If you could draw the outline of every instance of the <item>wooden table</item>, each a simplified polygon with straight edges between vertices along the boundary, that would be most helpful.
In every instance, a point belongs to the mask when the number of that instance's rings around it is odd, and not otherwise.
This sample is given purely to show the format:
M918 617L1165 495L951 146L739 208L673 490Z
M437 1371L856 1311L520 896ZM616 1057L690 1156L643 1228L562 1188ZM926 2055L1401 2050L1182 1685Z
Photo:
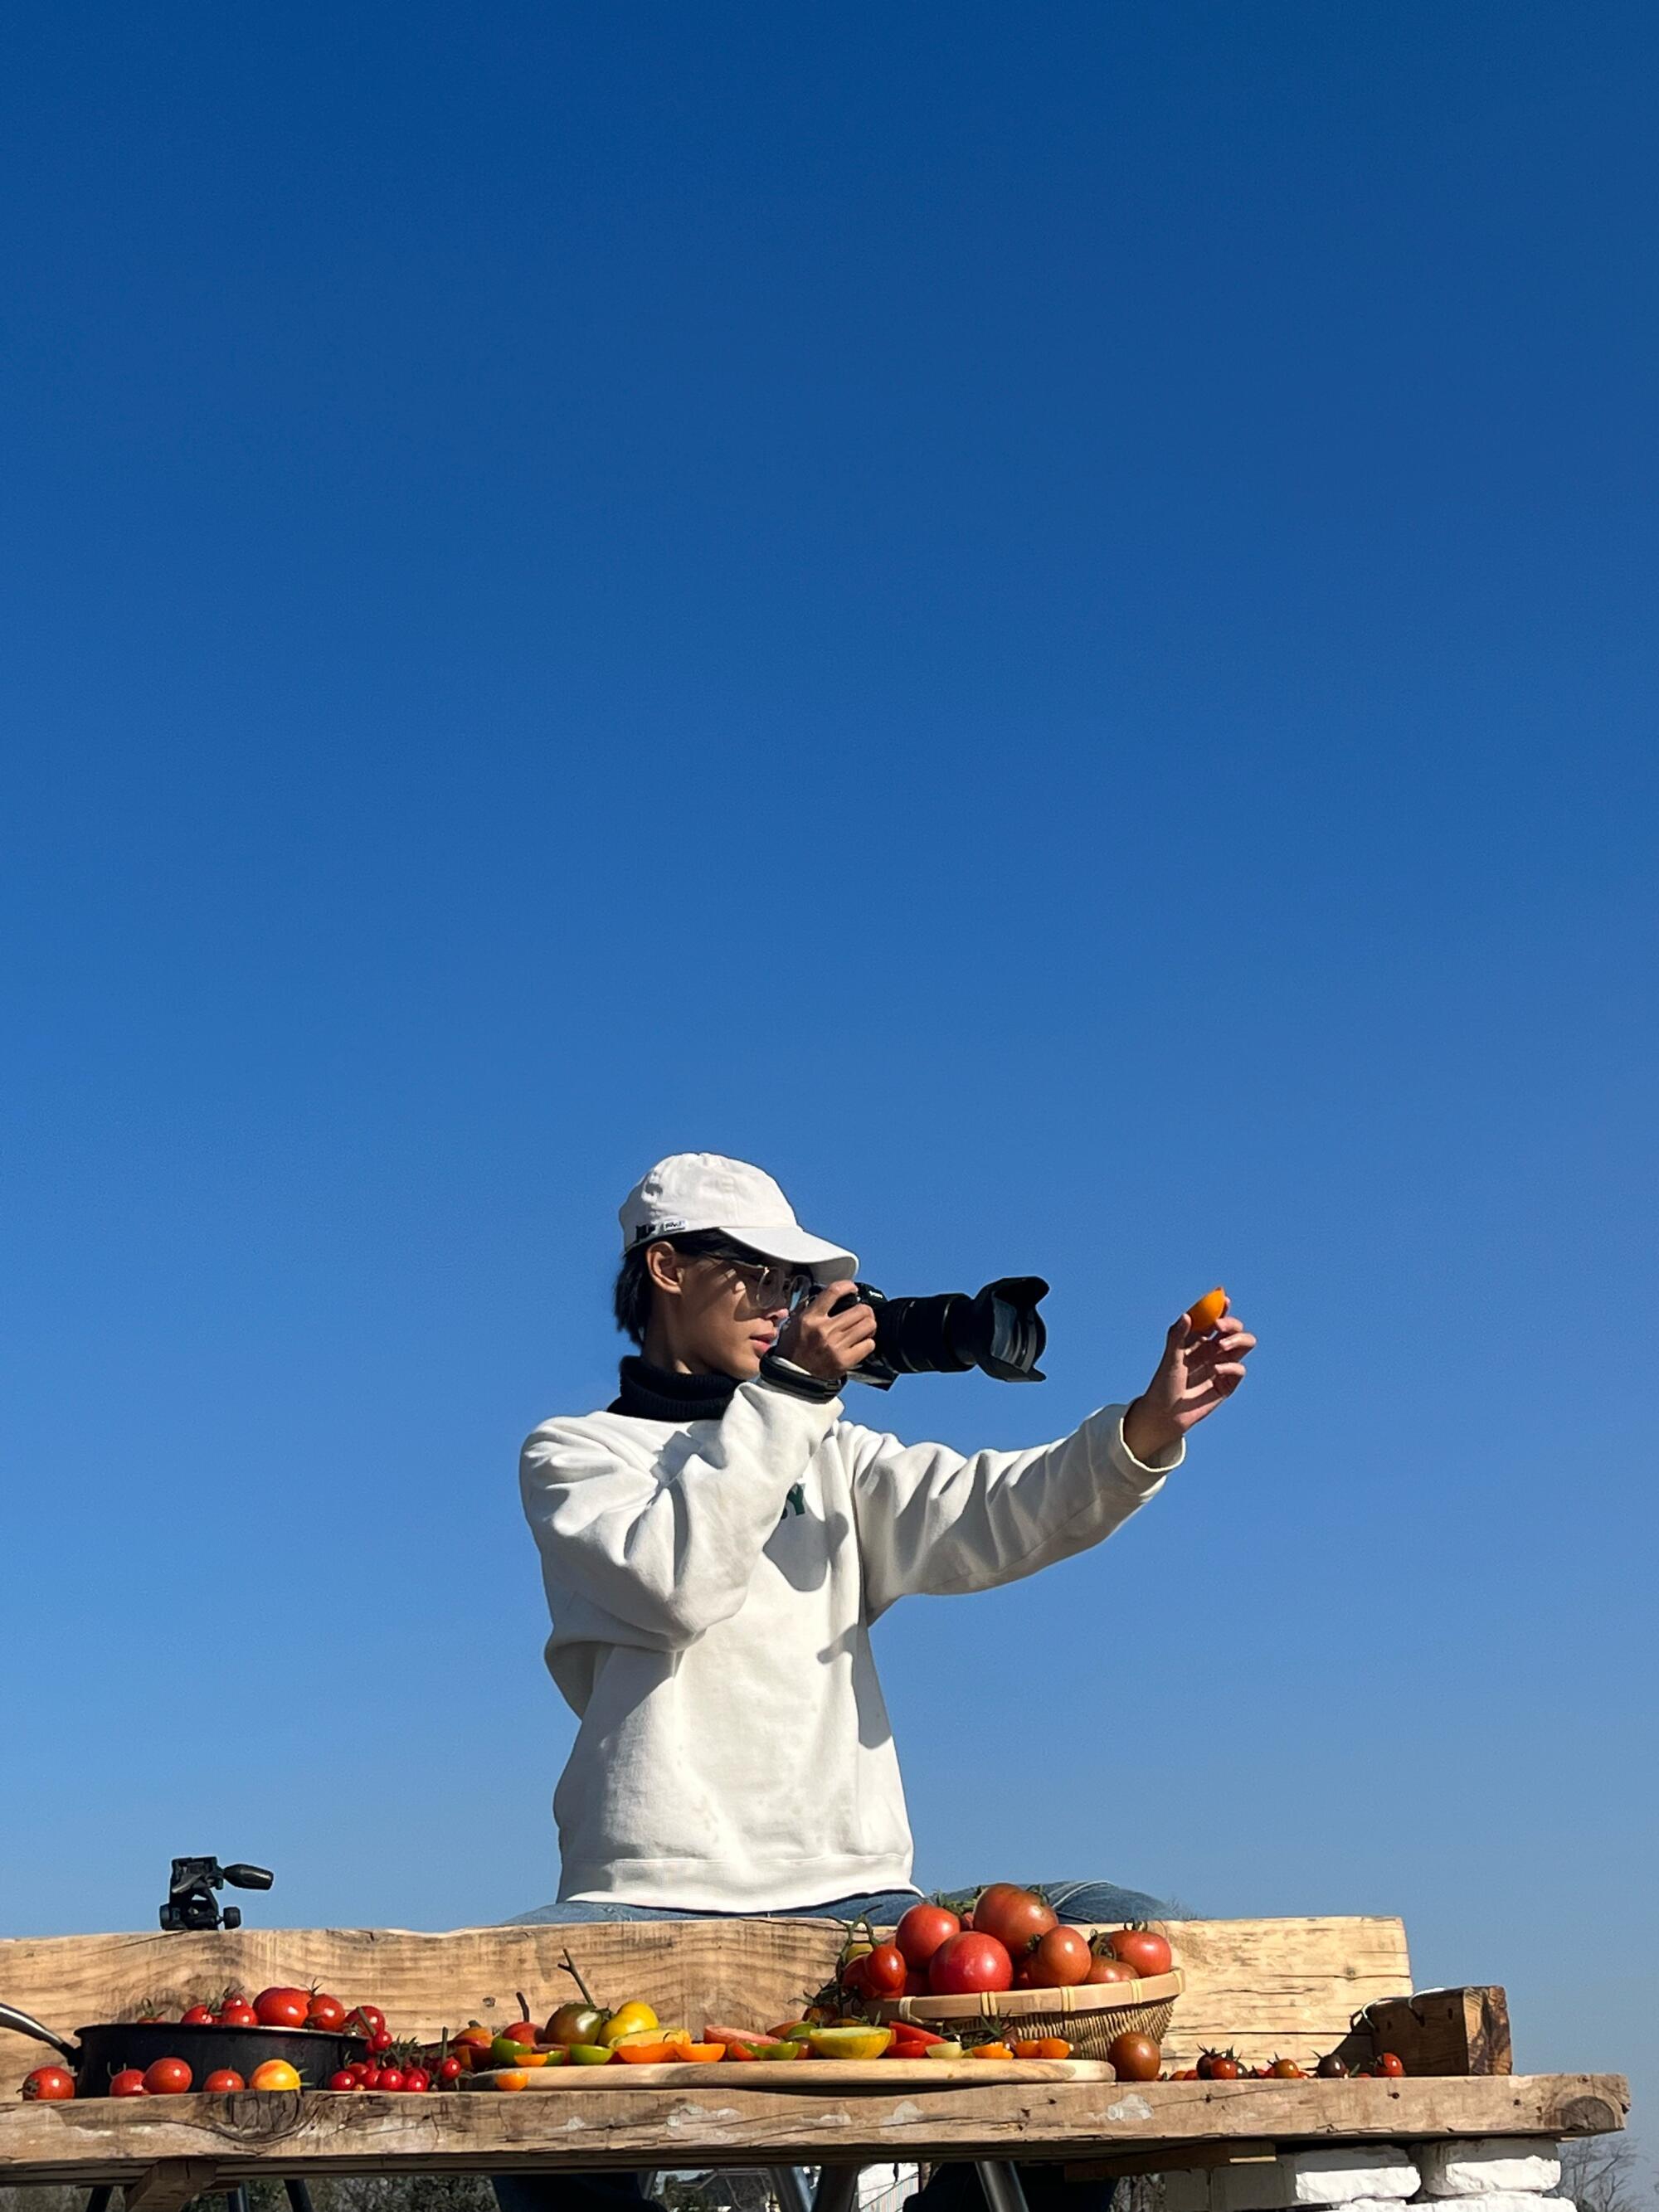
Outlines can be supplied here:
M1622 2128L1629 2091L1619 2075L1513 2074L1504 1996L1495 1987L1413 1992L1401 1922L1370 1917L1170 1923L1187 1984L1163 2049L1169 2069L1189 2066L1202 2043L1236 2043L1248 2062L1340 2047L1356 2064L1388 2048L1408 2067L1403 2080L1126 2083L1066 2080L974 2088L840 2089L831 2064L815 2067L813 2090L744 2087L742 2065L716 2065L691 2089L417 2096L302 2093L26 2105L8 2094L46 2053L21 2037L0 2035L0 2181L124 2185L133 2212L170 2212L193 2194L256 2179L404 2172L822 2166L933 2160L1057 2160L1103 2174L1223 2164L1297 2145L1490 2136L1556 2138ZM346 1998L381 2002L397 2030L430 2037L443 2024L516 2018L518 1990L539 2010L569 1991L559 1965L567 1942L602 1996L643 1996L668 2020L766 2021L792 2014L831 1966L843 1932L832 1923L708 1921L452 1931L248 1929L184 1936L143 1934L0 1941L0 1996L60 2028L125 2016L146 1992L181 2002L206 1990L320 1981Z
M1623 2077L1581 2074L1360 2081L1075 2083L845 2095L745 2090L718 2067L701 2091L505 2095L285 2093L0 2106L0 2178L8 2182L125 2183L132 2212L166 2212L195 2193L258 2178L374 2172L760 2166L953 2159L1065 2159L1119 2172L1218 2162L1287 2145L1492 2135L1559 2137L1621 2128L1629 2098Z

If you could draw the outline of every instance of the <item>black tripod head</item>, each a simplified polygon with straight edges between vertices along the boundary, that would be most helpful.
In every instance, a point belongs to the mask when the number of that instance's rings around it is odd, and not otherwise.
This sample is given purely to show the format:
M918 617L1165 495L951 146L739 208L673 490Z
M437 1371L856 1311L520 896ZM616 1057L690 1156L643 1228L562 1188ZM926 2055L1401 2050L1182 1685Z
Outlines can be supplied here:
M275 1878L268 1869L240 1863L223 1868L215 1856L173 1858L167 1901L160 1909L161 1929L169 1932L239 1928L242 1915L236 1906L221 1908L215 1893L227 1883L238 1889L270 1890Z

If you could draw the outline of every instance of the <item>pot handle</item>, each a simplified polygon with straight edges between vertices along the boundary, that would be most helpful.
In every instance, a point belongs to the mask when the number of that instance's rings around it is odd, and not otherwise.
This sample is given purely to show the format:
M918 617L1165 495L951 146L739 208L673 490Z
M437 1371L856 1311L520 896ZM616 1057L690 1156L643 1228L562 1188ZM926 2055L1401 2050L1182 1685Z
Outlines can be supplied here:
M0 2027L32 2038L55 2048L73 2063L78 2061L80 2055L77 2046L25 2013L3 2002L0 2002Z

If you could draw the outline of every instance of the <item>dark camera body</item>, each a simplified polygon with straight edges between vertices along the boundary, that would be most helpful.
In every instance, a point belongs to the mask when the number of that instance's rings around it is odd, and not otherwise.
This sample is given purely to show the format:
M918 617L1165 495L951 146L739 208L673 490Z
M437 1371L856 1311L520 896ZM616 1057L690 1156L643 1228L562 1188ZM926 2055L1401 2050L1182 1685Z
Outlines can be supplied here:
M901 1374L967 1371L975 1366L1000 1381L1037 1382L1046 1379L1036 1364L1046 1345L1046 1328L1036 1309L1050 1286L1042 1278L999 1278L975 1296L961 1293L890 1298L863 1282L834 1310L839 1312L860 1300L871 1305L877 1316L875 1351L848 1378L888 1389Z

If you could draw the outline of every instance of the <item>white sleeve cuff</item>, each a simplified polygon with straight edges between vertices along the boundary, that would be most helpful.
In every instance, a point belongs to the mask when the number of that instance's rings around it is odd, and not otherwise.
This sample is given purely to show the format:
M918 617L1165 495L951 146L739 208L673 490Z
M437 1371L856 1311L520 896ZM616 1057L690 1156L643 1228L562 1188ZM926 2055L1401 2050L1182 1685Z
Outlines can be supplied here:
M1185 1438L1180 1438L1150 1462L1139 1459L1128 1447L1124 1432L1125 1409L1118 1415L1113 1441L1122 1462L1132 1475L1144 1478L1148 1484L1158 1481L1182 1463L1185 1456Z

